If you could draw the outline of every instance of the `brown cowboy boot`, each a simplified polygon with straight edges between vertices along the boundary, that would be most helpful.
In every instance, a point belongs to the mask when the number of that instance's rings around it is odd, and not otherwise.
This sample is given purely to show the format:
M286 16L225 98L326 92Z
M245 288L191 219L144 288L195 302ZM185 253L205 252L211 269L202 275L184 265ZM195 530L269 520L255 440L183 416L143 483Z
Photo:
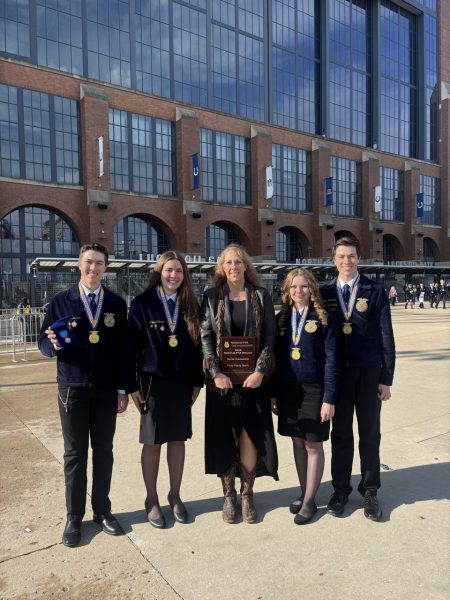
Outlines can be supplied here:
M243 521L247 523L255 523L257 518L257 513L253 499L253 488L256 471L254 468L250 473L241 462L240 468L241 472L241 500Z
M221 478L224 496L224 500L222 514L224 522L231 524L236 522L236 510L237 494L235 488L235 463L230 468Z

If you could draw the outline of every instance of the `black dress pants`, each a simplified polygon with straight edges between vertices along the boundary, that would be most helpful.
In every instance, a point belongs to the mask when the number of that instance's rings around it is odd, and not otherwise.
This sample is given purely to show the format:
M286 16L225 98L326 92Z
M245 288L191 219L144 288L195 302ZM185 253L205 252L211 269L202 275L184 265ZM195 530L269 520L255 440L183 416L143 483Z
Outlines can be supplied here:
M343 371L343 378L341 391L335 415L332 421L332 431L331 435L332 451L331 469L333 487L337 493L347 496L351 493L352 489L350 484L354 451L353 422L353 415L356 411L359 437L359 450L361 469L361 480L358 486L358 491L363 495L367 492L376 493L380 486L380 461L379 452L381 435L380 428L381 401L378 397L378 389L381 367L345 367Z
M86 387L72 387L58 386L58 401L64 444L64 470L67 514L84 516L85 510L87 482L87 469L89 438L92 449L92 506L94 514L108 514L111 509L109 495L113 463L113 439L115 431L117 411L117 390L112 388Z

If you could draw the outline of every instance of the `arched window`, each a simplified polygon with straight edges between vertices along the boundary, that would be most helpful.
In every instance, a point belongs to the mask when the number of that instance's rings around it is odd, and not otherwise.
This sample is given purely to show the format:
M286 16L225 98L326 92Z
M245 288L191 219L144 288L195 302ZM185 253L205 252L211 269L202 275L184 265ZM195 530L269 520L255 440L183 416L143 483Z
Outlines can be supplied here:
M169 249L170 245L168 237L160 227L150 219L146 219L138 217L128 217L116 224L114 231L114 250L115 256L127 259L138 259L142 256L145 260L147 254L157 255L162 253Z
M278 262L282 262L295 263L297 259L302 259L304 256L303 250L297 235L294 231L288 228L282 228L276 232L276 256Z
M235 243L241 243L238 235L228 226L225 224L217 223L207 226L205 234L205 242L206 256L212 256L217 258L222 251L228 244Z
M23 281L27 279L28 266L36 256L71 257L78 256L80 244L74 231L71 227L61 216L50 210L36 206L25 206L11 212L0 220L0 268L2 276L9 275Z
M436 260L436 255L433 241L429 238L425 237L423 241L423 260L427 263L434 265Z
M383 236L383 260L384 264L389 264L396 260L397 260L394 245L390 236Z

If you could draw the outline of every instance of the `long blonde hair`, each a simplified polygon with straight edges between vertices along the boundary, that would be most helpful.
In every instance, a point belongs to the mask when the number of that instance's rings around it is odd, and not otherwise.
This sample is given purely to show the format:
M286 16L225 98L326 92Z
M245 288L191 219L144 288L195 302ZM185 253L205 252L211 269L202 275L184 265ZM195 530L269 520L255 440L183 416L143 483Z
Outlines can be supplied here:
M256 287L261 287L262 283L258 273L253 265L249 256L244 247L236 243L232 243L225 247L219 256L214 275L212 285L213 287L218 288L222 286L226 281L226 275L224 270L224 266L226 254L230 251L235 251L241 259L246 267L244 275L245 280L253 286Z
M323 326L327 326L328 322L327 314L323 304L317 280L311 272L303 268L296 268L289 272L283 282L281 292L281 305L280 326L284 323L289 310L293 303L290 293L290 288L295 277L300 276L304 277L309 286L310 292L310 300L313 304L316 311Z
M151 273L146 291L156 287L161 280L161 272L168 261L173 260L179 261L182 267L183 273L183 280L178 290L179 309L184 313L184 319L187 324L189 335L196 346L200 341L199 304L194 292L190 273L183 256L179 251L170 250L165 252L160 256Z

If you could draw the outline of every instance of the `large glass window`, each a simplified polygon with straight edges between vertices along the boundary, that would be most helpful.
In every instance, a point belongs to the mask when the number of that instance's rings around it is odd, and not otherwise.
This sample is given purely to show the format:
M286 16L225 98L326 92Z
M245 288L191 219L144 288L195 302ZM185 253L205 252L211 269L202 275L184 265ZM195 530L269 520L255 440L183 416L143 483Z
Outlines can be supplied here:
M241 205L249 204L250 200L250 147L249 140L243 137L205 129L201 129L201 167L202 197L204 201Z
M370 115L369 101L370 97L370 27L369 14L366 0L331 0L330 5L330 123L329 135L334 138L361 145L368 145L368 123Z
M295 263L297 259L302 259L304 255L302 247L299 241L297 233L293 230L287 227L281 229L276 232L276 253L277 261L280 262Z
M273 0L272 5L272 33L273 37L272 56L273 65L272 72L273 81L272 94L272 120L276 124L312 133L319 133L319 112L320 106L319 79L319 3L314 0Z
M310 153L304 150L291 147L272 144L272 151L273 179L274 190L274 194L272 202L274 208L297 211L311 211L311 178Z
M68 223L59 215L50 210L36 206L25 206L11 212L0 221L0 253L2 257L0 261L2 277L6 274L15 275L25 279L27 275L27 265L37 256L77 256L79 251L79 242L74 231Z
M332 214L341 216L358 217L362 216L361 174L361 165L355 161L333 156L332 159L332 173L333 197L334 201L331 210Z
M25 178L27 179L50 182L52 179L51 166L50 119L49 96L46 94L29 90L23 90L24 138L25 136Z
M0 0L0 52L26 57L30 57L30 35L29 0Z
M19 142L18 108L17 88L10 86L0 84L0 176L7 177L20 178Z
M404 197L403 172L393 169L385 167L380 167L380 184L382 188L382 205L381 218L387 221L404 222Z
M420 189L423 194L423 216L422 223L428 225L433 225L437 226L441 225L441 182L438 178L422 175L420 177Z
M205 107L208 103L207 67L206 26L206 13L173 2L173 50L174 72L174 98L193 104Z
M98 0L86 0L87 22L87 42L88 76L98 80L104 81L123 86L130 87L131 83L130 60L130 24L128 0L111 0L99 2Z
M264 83L265 79L264 64L264 45L263 41L264 29L263 19L264 7L262 0L247 2L240 0L223 0L212 3L211 45L212 89L211 103L214 108L260 120L264 120Z
M416 84L417 56L416 24L414 16L398 6L387 0L382 0L381 5L380 39L381 99L380 126L380 149L407 156L416 156Z
M155 194L163 196L172 196L176 194L175 177L175 141L173 124L168 121L148 116L140 115L110 108L109 115L110 161L111 189L121 191L129 191L145 194Z
M82 0L36 0L37 34L37 58L38 64L64 71L83 75L82 36Z
M169 241L165 233L155 222L150 219L145 219L131 216L122 220L115 226L114 233L114 251L116 258L136 259L137 260L141 258L146 259L147 253L155 255L160 254L168 250L170 246Z
M56 182L71 185L77 185L81 182L80 159L80 127L77 101L30 90L0 84L0 175L10 177L48 182Z
M55 137L56 155L56 176L58 183L71 184L79 184L81 180L80 171L80 154L79 123L78 106L76 101L60 97L54 97L54 104Z
M209 257L213 257L217 259L219 255L228 244L235 243L241 244L239 236L233 229L226 224L222 223L216 223L208 226L205 231L205 243L206 255Z
M426 125L425 123L426 136L425 158L438 163L439 157L439 93L437 47L438 49L437 19L433 16L427 14L424 16L425 28L425 55L426 87Z
M135 4L136 46L136 81L137 89L157 95L167 97L171 97L170 82L170 50L169 5L166 0L136 0Z

